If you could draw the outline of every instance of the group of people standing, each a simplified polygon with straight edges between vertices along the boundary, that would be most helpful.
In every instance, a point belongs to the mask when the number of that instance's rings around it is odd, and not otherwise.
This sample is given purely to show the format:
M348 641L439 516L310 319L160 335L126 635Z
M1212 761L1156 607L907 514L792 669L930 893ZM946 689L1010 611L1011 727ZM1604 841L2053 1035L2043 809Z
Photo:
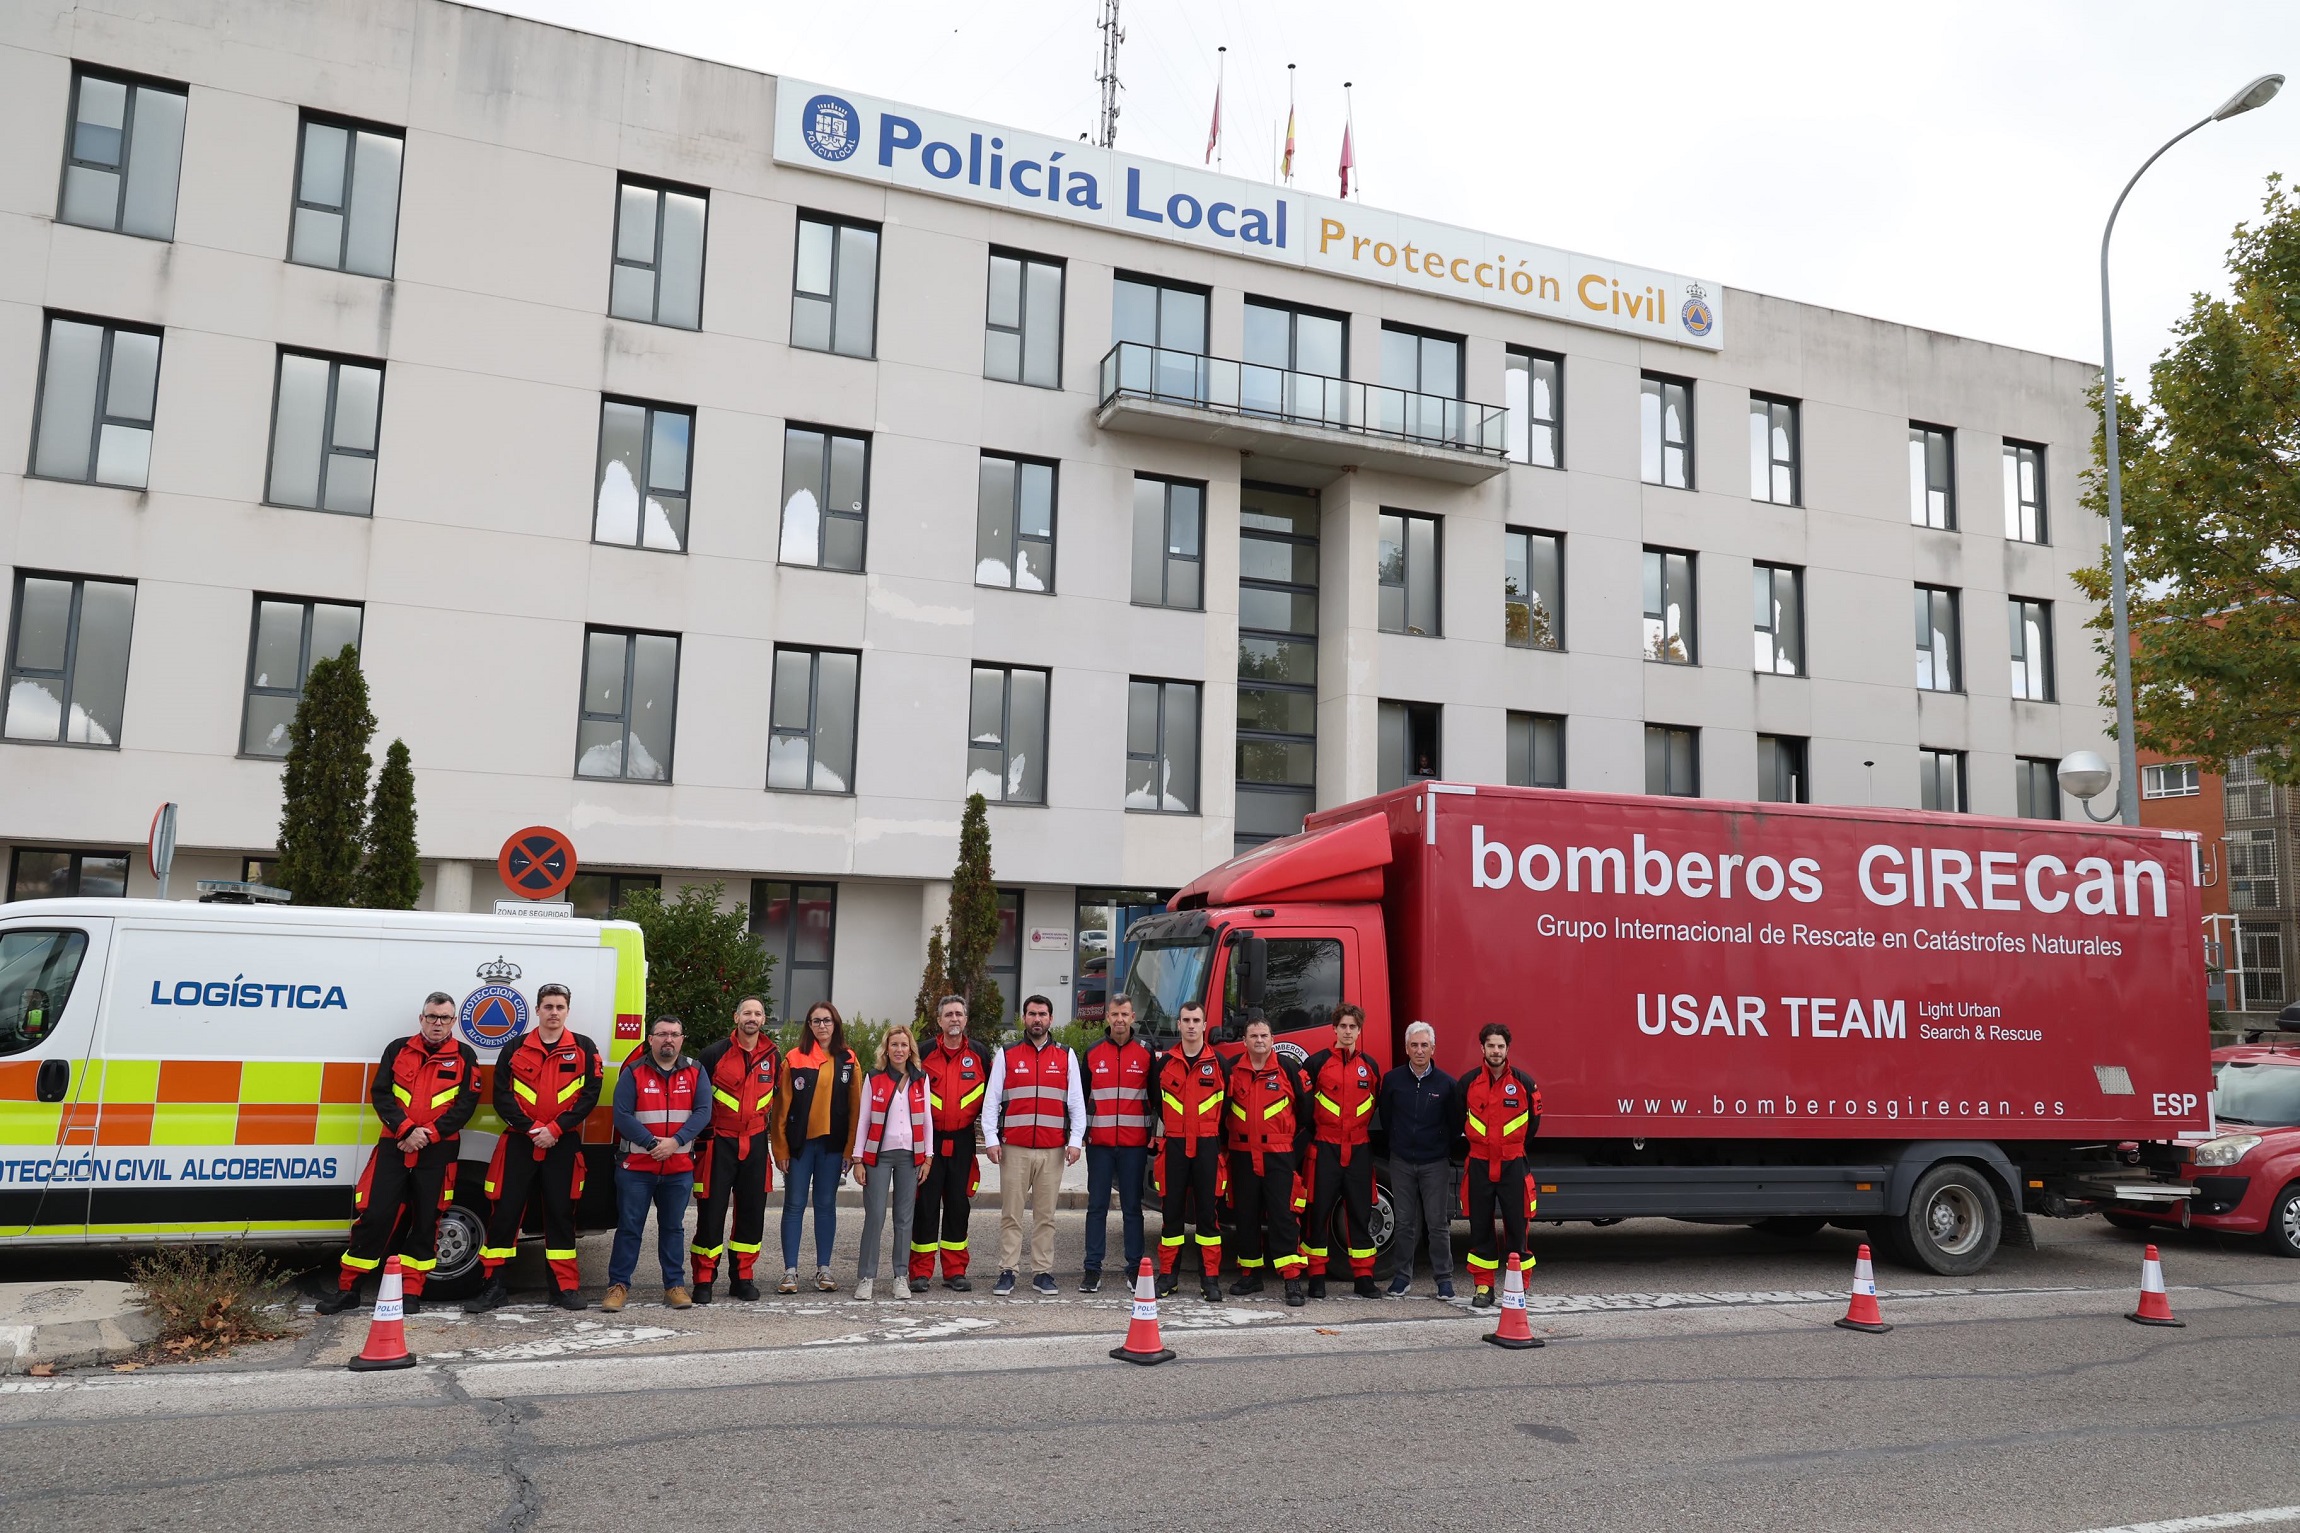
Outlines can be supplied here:
M739 1001L729 1036L688 1057L680 1018L661 1016L618 1075L612 1107L619 1220L602 1308L623 1309L653 1214L666 1304L710 1303L721 1265L736 1300L759 1299L756 1271L775 1174L785 1177L779 1292L798 1293L807 1209L814 1210L814 1290L831 1293L838 1185L850 1173L865 1194L856 1297L872 1299L890 1215L896 1300L940 1277L948 1290L970 1291L969 1215L983 1156L1001 1173L997 1295L1014 1293L1027 1258L1032 1289L1054 1295L1055 1211L1064 1168L1088 1160L1088 1205L1081 1293L1100 1290L1114 1190L1129 1274L1145 1257L1144 1184L1161 1196L1157 1291L1171 1295L1193 1239L1204 1299L1220 1303L1225 1255L1238 1273L1230 1294L1256 1294L1274 1274L1290 1306L1321 1298L1345 1267L1358 1297L1374 1298L1374 1123L1385 1129L1399 1255L1390 1295L1410 1292L1417 1244L1426 1236L1437 1295L1451 1299L1452 1158L1466 1145L1461 1201L1472 1224L1474 1303L1487 1306L1509 1253L1531 1257L1525 1233L1536 1206L1525 1146L1539 1128L1540 1091L1509 1059L1509 1028L1484 1025L1480 1067L1456 1081L1433 1065L1435 1031L1419 1021L1406 1031L1407 1062L1384 1073L1362 1052L1363 1011L1344 1003L1332 1015L1333 1044L1296 1063L1277 1050L1269 1022L1251 1013L1234 1058L1213 1047L1202 1004L1180 1009L1177 1043L1160 1051L1135 1034L1131 1000L1110 999L1103 1038L1078 1053L1054 1039L1052 1002L1036 994L1023 1002L1021 1036L990 1051L970 1036L965 999L943 997L925 1049L906 1024L889 1026L866 1070L829 1002L811 1005L796 1047L778 1050L762 997ZM458 1133L477 1108L480 1071L472 1048L454 1039L455 1001L437 991L422 1006L417 1033L386 1048L370 1095L384 1132L358 1186L355 1222L325 1314L348 1307L408 1213L400 1267L411 1313L436 1262L436 1217L453 1197ZM603 1089L597 1046L569 1028L566 986L539 989L536 1027L500 1056L492 1100L505 1125L485 1180L491 1206L476 1313L507 1302L500 1271L535 1203L558 1305L579 1310L574 1214L585 1183L580 1130ZM691 1253L683 1230L690 1197L698 1207Z

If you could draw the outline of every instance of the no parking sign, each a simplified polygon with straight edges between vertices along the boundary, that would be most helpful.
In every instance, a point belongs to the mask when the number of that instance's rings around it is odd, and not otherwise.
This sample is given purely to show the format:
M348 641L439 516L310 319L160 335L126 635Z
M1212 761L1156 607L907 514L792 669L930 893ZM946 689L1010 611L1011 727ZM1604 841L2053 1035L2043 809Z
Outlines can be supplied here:
M520 897L530 900L551 900L569 888L578 870L578 860L571 840L563 833L549 827L533 826L512 833L499 852L498 870L503 883Z

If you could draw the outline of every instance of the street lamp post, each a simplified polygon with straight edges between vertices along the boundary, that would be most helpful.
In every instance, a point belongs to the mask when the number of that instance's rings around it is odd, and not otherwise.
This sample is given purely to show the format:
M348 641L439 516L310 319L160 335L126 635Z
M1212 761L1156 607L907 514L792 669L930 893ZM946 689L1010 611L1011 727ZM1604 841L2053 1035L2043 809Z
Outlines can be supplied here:
M2125 557L2109 273L2109 246L2118 213L2141 176L2173 146L2205 126L2262 106L2278 93L2286 77L2271 73L2255 79L2210 114L2168 140L2143 163L2121 191L2105 225L2101 248L2104 448L2109 523L2113 661L2116 696L2119 763L2117 805L2125 824L2139 826L2140 817Z

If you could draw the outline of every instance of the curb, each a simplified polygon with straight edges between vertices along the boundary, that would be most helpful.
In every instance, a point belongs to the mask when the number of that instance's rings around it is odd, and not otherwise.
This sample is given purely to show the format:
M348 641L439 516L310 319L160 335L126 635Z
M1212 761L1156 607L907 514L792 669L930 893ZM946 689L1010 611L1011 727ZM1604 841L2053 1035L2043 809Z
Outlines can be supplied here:
M149 1344L158 1334L159 1327L155 1319L137 1311L101 1319L0 1327L0 1341L11 1348L14 1356L0 1367L0 1375L21 1375L33 1364L47 1365L60 1371L109 1363L126 1357Z

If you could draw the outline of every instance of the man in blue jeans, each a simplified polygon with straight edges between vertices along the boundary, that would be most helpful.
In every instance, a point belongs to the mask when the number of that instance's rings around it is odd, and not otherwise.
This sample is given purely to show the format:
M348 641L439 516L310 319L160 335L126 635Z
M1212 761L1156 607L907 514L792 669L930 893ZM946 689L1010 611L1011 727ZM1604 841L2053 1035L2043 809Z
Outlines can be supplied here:
M694 1170L691 1146L711 1123L711 1092L697 1062L682 1054L683 1023L668 1014L652 1022L647 1050L628 1059L617 1080L612 1117L623 1157L616 1170L619 1224L613 1245L603 1311L623 1309L638 1262L650 1208L657 1220L658 1253L668 1307L691 1308L692 1299L687 1285L684 1219L692 1193Z
M1108 1209L1114 1182L1120 1198L1126 1274L1130 1280L1138 1270L1145 1248L1143 1197L1154 1116L1151 1093L1158 1063L1152 1051L1133 1035L1133 1007L1130 998L1119 994L1106 1002L1106 1037L1084 1052L1081 1074L1085 1087L1088 1197L1082 1293L1098 1292L1106 1250Z

